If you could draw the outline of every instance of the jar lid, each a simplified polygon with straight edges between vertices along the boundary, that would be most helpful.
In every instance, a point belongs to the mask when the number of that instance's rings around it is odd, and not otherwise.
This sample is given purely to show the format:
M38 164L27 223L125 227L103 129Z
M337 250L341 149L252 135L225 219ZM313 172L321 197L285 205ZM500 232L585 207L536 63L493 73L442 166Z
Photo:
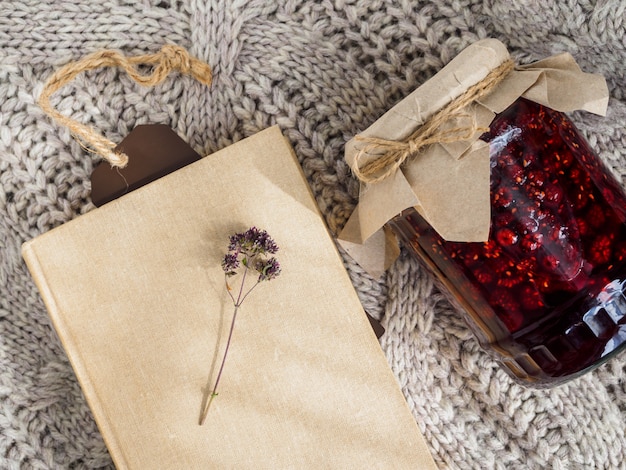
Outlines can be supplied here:
M511 58L503 43L495 39L484 39L469 46L462 51L438 72L389 110L368 128L359 135L364 136L374 136L396 141L400 141L406 138L435 113L463 94L469 88L485 79L489 73ZM346 159L349 163L354 155L364 145L357 140L353 139L346 144Z

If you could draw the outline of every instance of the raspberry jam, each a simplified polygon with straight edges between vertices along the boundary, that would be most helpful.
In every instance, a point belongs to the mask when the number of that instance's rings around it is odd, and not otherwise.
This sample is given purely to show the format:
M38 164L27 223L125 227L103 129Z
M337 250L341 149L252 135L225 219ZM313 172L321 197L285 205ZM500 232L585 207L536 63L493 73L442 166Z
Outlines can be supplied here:
M409 209L392 220L390 226L410 250L419 255L437 274L468 313L468 322L485 348L493 353L517 379L540 386L559 383L599 364L626 344L626 194L564 114L519 98L514 104L497 116L482 139L490 143L491 179L491 223L489 240L484 243L445 242L414 209Z

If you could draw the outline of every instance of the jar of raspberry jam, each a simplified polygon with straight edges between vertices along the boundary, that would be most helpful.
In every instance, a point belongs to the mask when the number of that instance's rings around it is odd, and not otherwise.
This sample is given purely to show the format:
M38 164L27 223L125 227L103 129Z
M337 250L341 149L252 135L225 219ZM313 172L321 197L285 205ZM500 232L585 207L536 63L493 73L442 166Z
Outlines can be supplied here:
M492 121L488 132L480 138L490 145L491 183L491 222L488 242L447 242L413 209L408 209L390 221L389 225L404 244L430 266L468 313L468 322L485 349L493 351L498 359L515 378L541 386L555 384L576 376L598 365L624 347L626 335L626 195L621 186L597 157L566 115L520 97Z

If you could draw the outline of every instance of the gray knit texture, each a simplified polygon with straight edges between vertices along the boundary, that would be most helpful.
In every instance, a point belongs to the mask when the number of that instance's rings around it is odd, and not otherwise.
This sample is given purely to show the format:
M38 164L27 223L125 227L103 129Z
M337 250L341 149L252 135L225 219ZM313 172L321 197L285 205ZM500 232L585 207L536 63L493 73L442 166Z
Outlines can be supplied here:
M431 76L466 46L480 38L495 37L506 43L518 63L526 63L563 51L571 52L584 70L602 73L607 77L611 98L607 118L575 112L574 121L622 183L626 184L626 75L626 4L619 0L430 0L329 0L81 1L1 0L0 13L0 469L111 468L111 459L20 253L21 243L91 210L89 175L99 158L84 151L65 130L52 123L35 104L45 79L58 67L101 48L116 48L130 55L157 51L164 42L181 45L214 67L215 81L210 89L177 74L155 89L143 89L115 69L85 73L53 97L53 104L64 113L93 126L117 143L140 123L168 124L201 154L208 154L277 123L294 147L327 224L335 234L343 225L355 205L359 187L343 159L344 144ZM529 390L513 382L479 346L460 316L420 264L404 252L385 277L374 280L344 255L344 261L365 308L387 327L381 345L439 468L457 469L626 469L626 357L619 357L577 380L550 390Z

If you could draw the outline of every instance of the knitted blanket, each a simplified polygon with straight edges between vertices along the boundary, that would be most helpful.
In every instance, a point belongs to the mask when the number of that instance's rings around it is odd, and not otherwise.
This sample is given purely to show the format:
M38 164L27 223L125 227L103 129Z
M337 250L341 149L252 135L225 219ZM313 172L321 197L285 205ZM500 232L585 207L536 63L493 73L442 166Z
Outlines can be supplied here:
M117 143L135 126L147 123L167 123L203 156L277 123L293 145L331 232L338 233L355 205L359 187L342 157L345 143L428 78L471 42L493 36L506 44L519 64L564 51L571 52L585 71L602 73L607 79L611 96L607 118L574 112L573 121L623 184L626 173L626 41L626 4L618 0L453 0L412 1L408 0L245 0L116 0L82 1L2 0L0 12L0 468L112 468L111 460L20 253L21 243L92 209L89 176L99 157L86 152L65 129L53 124L35 103L44 81L57 67L101 48L114 48L133 55L158 51L163 43L179 44L212 66L215 79L210 89L176 73L156 89L143 89L117 70L85 72L52 98L61 112L96 128ZM514 383L478 345L457 311L443 296L426 269L404 251L383 279L371 279L346 255L344 261L367 312L381 319L387 331L380 342L439 468L532 468L573 469L626 468L626 356L617 357L587 375L550 390L533 390Z

